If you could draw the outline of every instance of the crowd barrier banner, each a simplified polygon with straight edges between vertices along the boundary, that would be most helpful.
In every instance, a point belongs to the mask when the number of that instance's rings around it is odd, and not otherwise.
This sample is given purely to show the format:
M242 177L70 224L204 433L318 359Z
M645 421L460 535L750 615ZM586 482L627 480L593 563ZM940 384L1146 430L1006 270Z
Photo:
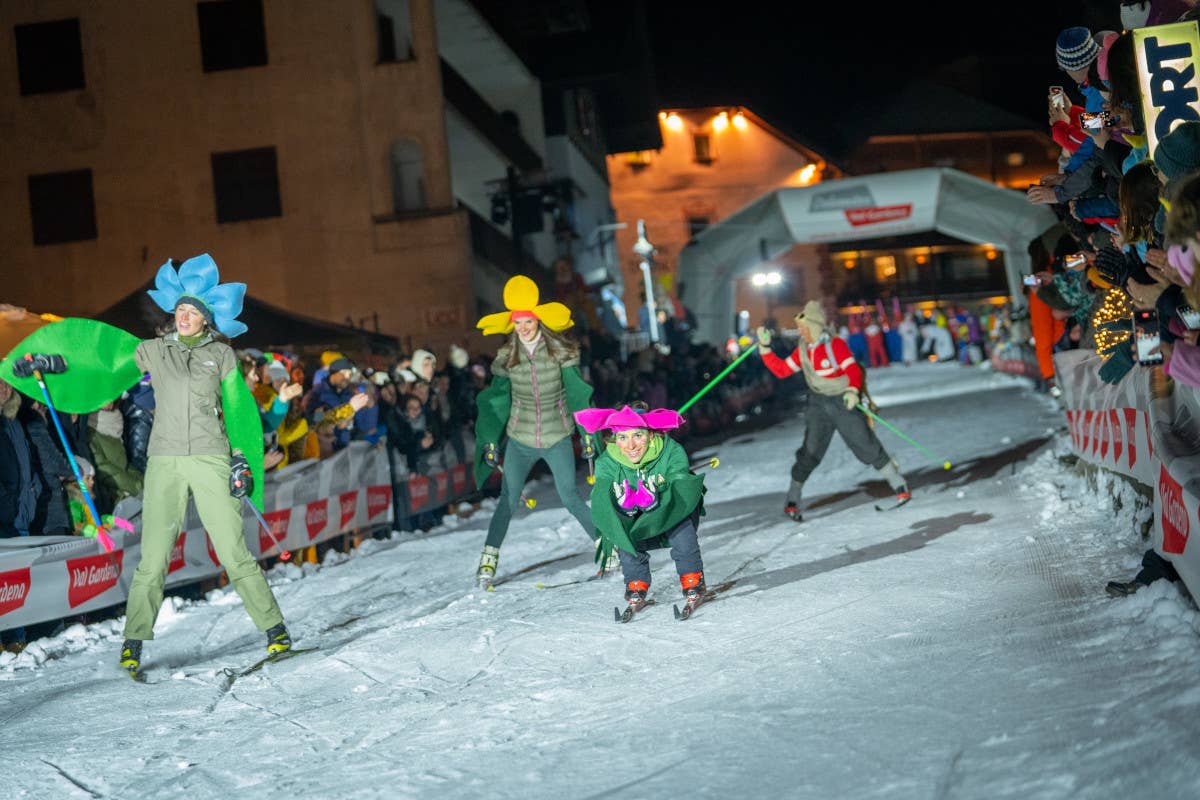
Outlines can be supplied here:
M264 488L264 515L271 531L264 531L248 508L243 509L244 532L249 550L257 558L277 555L286 550L297 550L354 531L393 523L393 487L385 451L363 442L355 442L327 459L303 461L268 475ZM41 536L0 539L0 630L68 617L121 604L126 600L133 573L140 558L141 498L128 498L120 503L114 513L133 522L134 531L113 530L114 552L103 553L95 539L72 536ZM177 586L215 577L223 571L190 499L183 527L170 558L166 586Z
M1073 451L1084 461L1125 475L1153 489L1155 511L1153 545L1157 553L1171 562L1194 597L1200 597L1200 545L1189 547L1191 524L1200 525L1200 394L1193 388L1167 379L1160 368L1135 367L1117 386L1101 381L1097 371L1104 362L1093 351L1073 350L1054 355Z

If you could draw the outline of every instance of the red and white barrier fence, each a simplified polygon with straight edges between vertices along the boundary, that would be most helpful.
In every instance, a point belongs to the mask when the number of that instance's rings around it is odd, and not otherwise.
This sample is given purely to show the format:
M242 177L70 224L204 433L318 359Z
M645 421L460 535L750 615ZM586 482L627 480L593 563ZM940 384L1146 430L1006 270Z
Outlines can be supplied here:
M354 530L391 524L393 517L392 483L385 451L363 442L352 442L350 446L327 459L300 462L268 475L264 488L265 517L271 531L264 531L248 508L243 509L244 534L251 553L260 558L307 547ZM41 536L0 539L0 630L67 617L124 603L140 554L141 498L129 498L119 505L115 513L132 521L134 531L113 530L114 552L103 553L95 539L72 536ZM184 525L171 556L166 585L177 586L217 576L223 570L190 500Z
M1191 387L1164 379L1160 370L1136 367L1115 387L1100 380L1097 369L1104 363L1093 351L1074 350L1056 354L1055 361L1074 452L1085 461L1126 475L1154 489L1154 523L1153 546L1157 553L1171 562L1194 597L1200 597L1200 544L1189 547L1191 525L1200 526L1200 393Z

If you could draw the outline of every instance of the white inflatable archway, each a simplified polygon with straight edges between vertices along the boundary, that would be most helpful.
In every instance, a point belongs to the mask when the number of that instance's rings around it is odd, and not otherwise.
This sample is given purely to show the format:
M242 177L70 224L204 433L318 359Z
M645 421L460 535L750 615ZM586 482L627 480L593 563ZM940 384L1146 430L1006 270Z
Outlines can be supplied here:
M683 284L683 301L697 319L696 339L719 344L731 334L734 317L734 280L759 269L763 259L781 255L796 245L869 239L933 231L976 244L990 243L1004 253L1009 292L1017 306L1024 306L1020 274L1030 272L1029 243L1058 222L1056 215L1047 206L1031 204L1020 191L1005 189L965 173L947 168L926 168L841 179L810 186L774 190L698 234L680 253L677 282Z

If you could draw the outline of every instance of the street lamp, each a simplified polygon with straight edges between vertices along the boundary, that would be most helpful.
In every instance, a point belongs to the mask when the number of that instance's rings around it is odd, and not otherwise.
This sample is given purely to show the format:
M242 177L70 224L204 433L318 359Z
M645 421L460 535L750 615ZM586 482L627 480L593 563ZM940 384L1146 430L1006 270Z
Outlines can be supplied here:
M759 272L752 275L751 280L752 285L757 288L764 289L765 293L767 308L767 319L773 319L773 303L775 291L782 283L783 277L779 271L774 270L766 272Z
M633 251L641 259L640 266L643 273L651 341L655 343L659 343L659 335L656 315L657 311L654 298L651 270L651 260L656 250L652 244L647 240L644 220L637 221L638 238L633 247Z

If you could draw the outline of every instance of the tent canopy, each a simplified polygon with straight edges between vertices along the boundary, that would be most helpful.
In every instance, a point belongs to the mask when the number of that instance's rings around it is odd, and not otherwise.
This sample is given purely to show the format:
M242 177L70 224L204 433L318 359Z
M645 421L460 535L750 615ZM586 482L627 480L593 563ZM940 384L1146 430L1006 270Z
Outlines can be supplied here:
M237 318L248 326L248 331L234 339L234 348L254 347L264 351L289 347L301 352L307 350L334 349L347 354L365 355L370 353L393 356L401 350L399 340L393 336L303 316L268 304L247 294L244 299L243 313ZM168 316L147 296L146 291L155 285L149 282L93 317L140 337L149 338L155 336L155 329Z
M697 338L713 343L723 342L733 329L735 280L761 268L762 260L777 257L797 245L862 240L933 231L977 244L990 243L1004 253L1009 292L1015 305L1024 305L1021 274L1030 271L1028 243L1059 221L1047 206L1031 204L1024 195L950 168L926 168L841 179L806 187L781 188L767 193L727 218L703 230L680 254L677 281L683 284L683 301L697 318Z

